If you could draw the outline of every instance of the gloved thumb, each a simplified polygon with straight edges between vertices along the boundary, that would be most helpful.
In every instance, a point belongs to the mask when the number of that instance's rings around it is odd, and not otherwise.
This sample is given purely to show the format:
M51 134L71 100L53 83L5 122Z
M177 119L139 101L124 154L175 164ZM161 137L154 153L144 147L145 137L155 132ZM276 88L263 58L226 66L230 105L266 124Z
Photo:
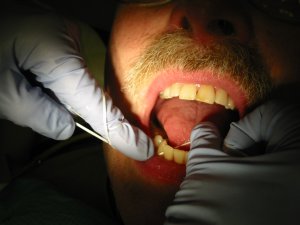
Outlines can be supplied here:
M75 127L73 119L69 113L60 105L51 98L42 92L41 88L31 86L25 78L17 78L17 76L6 76L5 84L1 85L0 106L0 117L11 121L19 125L29 127L43 135L54 139L61 140L68 138L73 134Z
M202 122L196 126L192 131L190 141L191 139L191 146L188 157L187 170L189 173L194 164L198 164L203 161L206 161L212 159L212 161L215 157L219 157L228 156L223 152L221 151L222 143L221 145L222 141L221 136L218 129L213 123L209 122Z
M191 137L191 150L199 148L206 149L220 149L221 147L221 141L220 134L217 128L213 123L209 122L203 122L199 124L192 130Z

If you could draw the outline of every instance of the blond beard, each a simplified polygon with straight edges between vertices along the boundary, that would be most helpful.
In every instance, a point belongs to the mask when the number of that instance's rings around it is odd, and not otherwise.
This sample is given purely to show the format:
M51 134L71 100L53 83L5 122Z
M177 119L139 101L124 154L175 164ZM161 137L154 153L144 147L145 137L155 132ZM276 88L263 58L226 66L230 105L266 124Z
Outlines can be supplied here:
M170 68L187 73L209 70L215 76L219 79L231 79L245 94L249 105L260 101L266 97L270 92L272 88L272 82L262 59L255 49L247 47L233 40L228 39L221 42L215 43L205 46L198 44L184 31L177 31L157 36L153 41L138 58L132 65L125 78L125 84L122 89L125 92L130 96L131 101L136 102L140 97L141 90L149 85L158 73L160 71Z

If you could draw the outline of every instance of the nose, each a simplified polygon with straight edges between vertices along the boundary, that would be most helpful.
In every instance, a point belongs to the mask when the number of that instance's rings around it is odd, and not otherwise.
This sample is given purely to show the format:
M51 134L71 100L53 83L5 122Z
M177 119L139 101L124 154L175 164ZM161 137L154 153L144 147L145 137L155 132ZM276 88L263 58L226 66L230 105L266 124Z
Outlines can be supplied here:
M183 29L189 32L190 34L197 42L206 43L214 42L225 38L230 39L235 39L242 43L246 43L250 40L251 32L251 23L250 18L247 14L247 9L244 4L245 1L235 0L179 0L174 2L169 24L171 29Z

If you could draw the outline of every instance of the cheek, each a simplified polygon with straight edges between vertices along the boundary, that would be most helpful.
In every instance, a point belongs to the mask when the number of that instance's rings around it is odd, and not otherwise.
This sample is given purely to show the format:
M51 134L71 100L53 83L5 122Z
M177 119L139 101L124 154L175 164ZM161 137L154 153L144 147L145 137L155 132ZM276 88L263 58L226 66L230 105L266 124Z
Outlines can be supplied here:
M118 152L106 145L104 149L105 157L108 169L108 171L117 207L124 222L124 224L137 225L143 224L144 225L163 224L165 211L168 205L170 205L178 188L177 186L164 185L151 182L144 176L138 172L134 161L122 155Z
M132 187L130 186L135 186L135 181L138 176L136 172L136 170L134 170L133 161L108 145L104 144L104 148L105 150L104 154L108 170L109 176L110 177L113 184L117 183L121 185L116 185L116 187L118 186L122 187L123 186Z
M269 70L273 81L275 85L278 85L300 81L300 48L299 44L300 36L300 28L296 26L291 25L277 22L274 26L274 20L273 24L269 23L256 22L256 34L258 46Z
M300 81L299 71L300 72L299 66L300 64L299 57L300 59L299 50L295 51L296 46L287 46L287 41L278 41L278 43L275 43L273 48L265 43L265 49L265 55L266 61L269 66L271 75L275 85L281 85L279 84L289 83L297 81ZM284 47L281 46L286 46Z
M170 12L170 7L152 8L153 7L148 8L125 6L119 9L117 13L116 18L114 22L112 32L109 51L111 52L113 65L114 65L117 76L121 83L125 73L126 73L137 58L141 54L142 54L146 47L154 39L152 38L161 33L166 29Z

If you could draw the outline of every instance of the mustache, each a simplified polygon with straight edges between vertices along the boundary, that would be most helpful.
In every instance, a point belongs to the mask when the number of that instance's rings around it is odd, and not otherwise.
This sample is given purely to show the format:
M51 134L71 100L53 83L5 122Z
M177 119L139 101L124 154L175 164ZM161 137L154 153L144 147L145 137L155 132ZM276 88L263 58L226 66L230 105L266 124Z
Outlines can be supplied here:
M204 70L208 70L219 79L229 79L242 89L248 99L249 106L264 99L272 91L272 81L262 58L256 49L242 44L234 40L227 39L206 45L202 45L198 43L185 31L179 30L180 31L169 32L155 37L152 42L134 62L126 75L123 91L128 92L132 99L138 99L139 94L143 88L150 84L158 72L170 68L188 73Z

